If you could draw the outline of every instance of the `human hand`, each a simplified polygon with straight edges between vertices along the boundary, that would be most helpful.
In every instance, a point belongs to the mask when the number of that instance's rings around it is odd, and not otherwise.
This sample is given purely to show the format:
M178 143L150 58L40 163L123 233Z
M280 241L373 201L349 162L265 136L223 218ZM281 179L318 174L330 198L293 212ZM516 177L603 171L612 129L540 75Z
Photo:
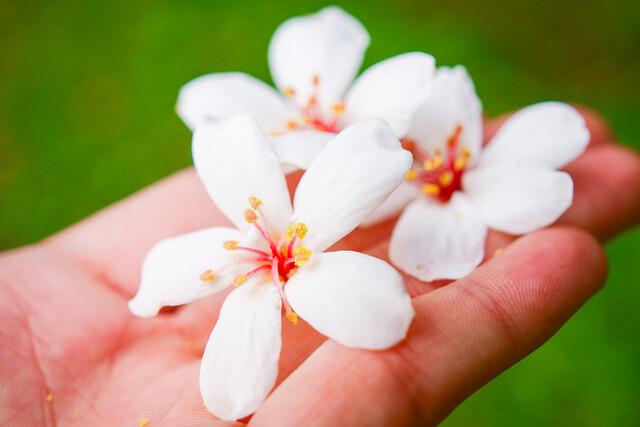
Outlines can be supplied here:
M39 244L6 253L0 259L0 314L3 346L0 355L1 398L0 423L21 425L41 423L134 425L141 419L151 419L150 425L192 425L213 420L202 404L197 382L201 355L226 293L201 300L150 319L134 318L125 304L137 291L141 261L150 247L162 238L228 222L212 205L192 171L181 172ZM444 418L463 399L544 342L605 282L606 265L598 242L579 230L557 227L523 236L510 245L512 237L497 233L489 235L487 254L501 247L505 251L463 279L442 288L443 282L428 285L406 277L417 314L406 341L387 351L373 352L349 349L327 340L303 322L295 326L284 323L279 385L251 420L257 424L274 424L361 425L432 424ZM587 117L594 140L587 152L567 168L575 179L575 204L561 219L559 224L584 228L604 240L638 221L640 201L640 162L635 154L610 143L604 125ZM391 222L368 230L358 230L337 244L384 258Z

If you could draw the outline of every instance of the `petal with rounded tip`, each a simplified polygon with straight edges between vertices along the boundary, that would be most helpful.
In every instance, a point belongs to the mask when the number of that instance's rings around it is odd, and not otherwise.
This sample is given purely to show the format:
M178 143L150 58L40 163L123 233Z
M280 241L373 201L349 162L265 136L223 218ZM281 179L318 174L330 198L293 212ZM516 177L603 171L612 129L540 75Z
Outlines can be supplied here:
M456 192L448 203L444 203L424 197L418 199L407 207L399 219L392 234L389 249L389 255L393 264L412 276L424 281L430 281L442 279L458 279L470 273L483 259L487 228L477 211L461 192Z
M282 90L293 90L294 94L292 99L299 104L306 104L311 96L315 96L325 114L330 113L332 104L341 100L348 85L352 82L360 67L366 49L370 41L367 31L358 20L339 7L329 6L311 15L291 18L281 24L275 32L270 42L268 54L270 68L273 79L277 87ZM313 80L318 76L318 85L314 87Z
M315 252L323 251L355 228L361 221L387 198L403 180L412 163L412 156L408 151L404 150L388 125L380 119L371 119L351 126L329 141L323 150L300 180L294 199L294 214L291 223L303 222L308 226L308 232L302 244Z
M239 114L225 119L208 120L199 124L194 133L192 148L195 168L207 191L220 210L241 230L246 230L249 226L244 217L244 210L249 208L249 197L253 196L264 202L261 207L267 218L272 233L282 233L291 215L291 203L287 185L278 160L269 142L255 119L247 115Z
M573 199L573 181L568 173L553 170L541 164L520 163L502 163L495 165L479 167L468 171L463 175L462 182L465 193L480 212L482 218L490 228L512 234L522 234L553 224L570 206Z
M278 132L286 130L286 123L299 117L299 113L291 103L267 84L246 74L237 72L207 74L189 82L181 88L178 97L176 108L178 114L188 127L193 130L199 122L207 118L220 118L239 113L247 113L256 118L265 132Z
M157 314L161 307L181 305L207 296L223 289L230 284L241 266L224 269L210 281L202 281L199 275L208 270L216 271L226 264L246 256L238 251L229 251L223 248L223 242L230 240L244 241L245 237L239 230L231 228L210 228L162 240L149 251L143 263L140 287L136 295L129 303L130 310L136 315L142 317L151 317Z
M572 106L558 102L544 102L529 106L517 112L506 121L484 150L481 160L482 164L492 164L498 162L511 162L516 161L539 162L555 169L560 169L584 152L588 144L590 136L583 117Z
M461 126L460 145L469 151L471 155L471 163L475 162L482 147L483 130L482 117L482 104L476 93L473 82L464 66L450 67L439 67L435 73L432 92L428 99L420 108L414 117L411 127L406 133L406 137L414 141L423 149L431 152L436 149L446 152L448 138L453 135L457 126Z
M398 138L402 138L409 128L417 110L428 98L432 87L435 64L434 58L430 55L418 52L413 52L396 56L378 63L366 70L362 74L354 83L345 96L345 109L339 122L342 126L355 123L362 120L372 118L380 118L388 122Z
M281 346L281 300L275 287L257 277L246 282L229 294L222 306L218 320L207 344L202 360L200 375L200 388L206 408L214 415L225 420L237 420L253 413L265 399L275 384L278 370L278 362Z
M308 264L301 268L290 278L285 287L285 292L293 310L318 331L338 342L349 347L371 349L384 349L395 345L405 337L414 314L410 298L406 291L401 276L386 262L357 252L340 251L312 255Z

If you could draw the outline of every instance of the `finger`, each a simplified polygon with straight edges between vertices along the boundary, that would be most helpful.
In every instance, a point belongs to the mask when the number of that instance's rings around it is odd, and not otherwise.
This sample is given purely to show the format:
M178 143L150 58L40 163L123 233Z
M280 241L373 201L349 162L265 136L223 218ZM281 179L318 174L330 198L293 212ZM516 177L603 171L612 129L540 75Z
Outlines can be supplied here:
M348 349L330 341L322 346L276 390L254 416L250 424L263 425L303 425L311 419L316 426L349 425L432 425L443 419L455 406L484 384L542 344L591 296L602 286L606 275L606 262L599 244L586 233L570 229L555 228L528 235L518 240L501 255L478 269L468 277L415 299L416 316L406 340L391 350L376 352Z
M606 144L595 146L585 152L579 159L567 166L566 171L570 173L574 181L574 198L572 206L559 220L559 224L570 225L584 228L603 241L608 239L640 221L640 157L636 151L619 146Z
M603 143L612 142L615 140L613 132L605 119L598 113L588 107L577 105L573 105L583 117L591 136L590 145L598 145ZM485 144L490 141L504 123L513 113L513 112L495 118L489 119L485 121L484 132L484 138Z

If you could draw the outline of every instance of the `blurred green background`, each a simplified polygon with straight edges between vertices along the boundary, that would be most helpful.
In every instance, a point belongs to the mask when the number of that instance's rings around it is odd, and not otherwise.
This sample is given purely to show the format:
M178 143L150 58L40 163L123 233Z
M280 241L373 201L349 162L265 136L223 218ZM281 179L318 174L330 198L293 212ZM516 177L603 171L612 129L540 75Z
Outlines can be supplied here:
M312 12L327 4L318 2L157 1L0 1L0 250L26 244L40 239L181 168L190 165L190 134L172 110L179 87L196 76L215 71L242 70L270 82L265 54L270 36L280 22L291 16ZM497 115L538 101L554 99L591 105L609 118L621 142L640 148L640 1L628 0L614 2L531 0L522 1L488 0L483 2L434 0L430 1L348 1L340 4L364 23L373 38L364 66L405 51L420 50L433 54L441 65L465 64L474 78L488 115ZM484 388L455 411L444 425L564 425L609 426L640 425L640 261L640 230L636 228L606 245L612 264L608 286L571 320L548 344Z

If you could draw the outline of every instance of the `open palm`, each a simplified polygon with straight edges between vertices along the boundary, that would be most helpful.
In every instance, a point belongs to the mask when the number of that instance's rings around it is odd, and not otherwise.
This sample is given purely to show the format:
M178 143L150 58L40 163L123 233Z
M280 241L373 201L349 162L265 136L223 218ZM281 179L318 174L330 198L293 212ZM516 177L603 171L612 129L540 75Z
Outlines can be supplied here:
M493 257L469 276L445 286L444 282L428 284L405 278L417 313L406 340L389 350L378 352L349 349L326 339L302 321L295 326L283 321L283 344L277 388L250 421L259 425L432 425L446 416L462 400L547 340L606 280L606 262L598 241L580 229L586 230L602 241L640 220L640 162L636 154L611 143L605 126L590 115L586 117L594 139L585 154L567 168L575 180L575 203L555 227L518 238L496 233L490 234L486 254L503 247L501 255ZM141 419L150 420L149 425L217 425L203 406L198 386L200 360L226 292L163 313L152 319L135 318L125 304L137 291L141 261L150 247L162 238L228 222L212 204L192 170L179 173L38 244L5 253L0 258L0 425L137 425ZM385 258L391 222L366 230L357 230L336 245ZM488 133L495 131L500 121L488 125Z

